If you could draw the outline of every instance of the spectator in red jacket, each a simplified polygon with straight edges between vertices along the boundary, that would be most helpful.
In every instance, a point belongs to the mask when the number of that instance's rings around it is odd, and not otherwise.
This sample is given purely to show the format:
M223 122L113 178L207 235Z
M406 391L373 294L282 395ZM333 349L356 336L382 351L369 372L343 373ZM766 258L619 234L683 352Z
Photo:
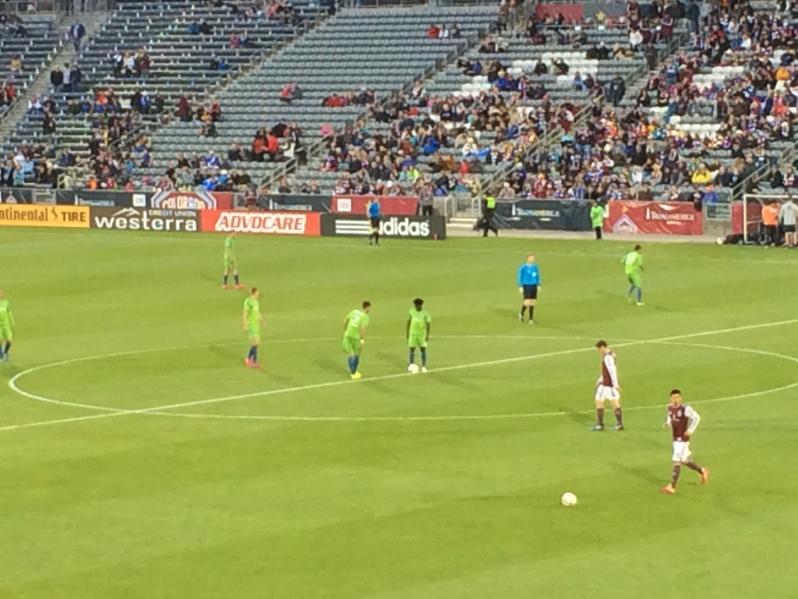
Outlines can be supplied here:
M430 24L426 32L426 36L431 39L438 39L440 35L440 28L434 24Z

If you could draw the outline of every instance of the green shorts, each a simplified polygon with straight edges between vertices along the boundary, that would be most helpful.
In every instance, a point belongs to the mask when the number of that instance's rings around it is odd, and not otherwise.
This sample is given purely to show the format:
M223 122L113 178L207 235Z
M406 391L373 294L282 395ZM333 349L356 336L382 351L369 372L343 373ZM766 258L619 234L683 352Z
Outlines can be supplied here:
M640 274L636 273L628 273L627 278L630 284L638 287L642 287L642 278Z
M350 337L344 336L342 340L342 347L344 352L350 355L359 355L361 351L361 346L360 339L355 337Z
M248 338L253 342L260 343L261 337L261 331L259 325L249 325L247 331Z
M13 341L13 333L11 327L7 325L0 325L0 339L8 341Z
M224 266L225 270L236 270L237 268L237 262L235 258L233 257L225 257L224 260Z
M408 339L408 348L427 348L427 340L425 335L410 335Z

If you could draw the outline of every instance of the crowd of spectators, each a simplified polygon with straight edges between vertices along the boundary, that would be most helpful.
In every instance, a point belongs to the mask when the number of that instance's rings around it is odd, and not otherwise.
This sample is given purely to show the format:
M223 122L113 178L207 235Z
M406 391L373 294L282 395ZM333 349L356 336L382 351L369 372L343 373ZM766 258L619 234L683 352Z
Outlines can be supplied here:
M668 199L689 199L697 203L717 201L716 187L734 188L770 162L766 152L769 142L793 140L798 112L798 73L794 65L798 29L773 15L754 14L746 2L735 2L714 6L695 30L692 50L671 56L641 89L633 107L621 110L613 82L596 86L596 97L610 101L603 105L595 103L585 124L572 133L564 129L560 147L516 162L499 195L500 199L530 198L653 199L652 187L665 186ZM642 30L649 24L633 1L627 14L630 24L637 22ZM728 77L706 77L718 66L737 66ZM694 128L681 127L680 120L693 117L710 126ZM647 5L647 11L660 9L660 16L668 14L669 5Z

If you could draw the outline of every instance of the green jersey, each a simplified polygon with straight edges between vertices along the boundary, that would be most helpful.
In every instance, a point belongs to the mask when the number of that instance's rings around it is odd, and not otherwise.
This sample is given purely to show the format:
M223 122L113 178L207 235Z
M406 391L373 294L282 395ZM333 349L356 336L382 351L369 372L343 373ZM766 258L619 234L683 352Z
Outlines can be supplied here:
M636 251L632 251L625 255L622 261L627 275L634 274L639 274L643 267L643 255Z
M409 337L425 339L427 334L427 327L431 322L431 315L425 310L416 310L415 308L411 308L409 312L410 325L409 328Z
M235 259L234 244L234 239L232 235L225 237L224 248L224 255L225 259Z
M361 335L361 329L367 327L369 323L369 317L367 313L360 309L354 309L347 316L347 322L344 337L360 339Z
M250 327L259 326L261 316L258 298L257 299L251 296L245 299L244 304L244 311L247 323Z
M590 217L593 228L602 227L604 218L604 208L598 205L594 205L590 211Z
M8 299L2 298L4 299L0 299L0 325L7 327L11 326L13 323L13 317L10 306L10 303Z

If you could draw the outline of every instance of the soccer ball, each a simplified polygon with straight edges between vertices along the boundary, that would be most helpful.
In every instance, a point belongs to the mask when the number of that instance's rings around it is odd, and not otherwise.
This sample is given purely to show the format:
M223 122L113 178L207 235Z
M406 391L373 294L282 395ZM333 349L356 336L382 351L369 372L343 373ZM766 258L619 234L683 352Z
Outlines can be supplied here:
M564 492L561 497L561 504L565 507L571 507L576 505L578 500L575 494L570 492Z
M417 374L419 371L419 367L417 364L413 363L408 366L408 372L412 374Z

